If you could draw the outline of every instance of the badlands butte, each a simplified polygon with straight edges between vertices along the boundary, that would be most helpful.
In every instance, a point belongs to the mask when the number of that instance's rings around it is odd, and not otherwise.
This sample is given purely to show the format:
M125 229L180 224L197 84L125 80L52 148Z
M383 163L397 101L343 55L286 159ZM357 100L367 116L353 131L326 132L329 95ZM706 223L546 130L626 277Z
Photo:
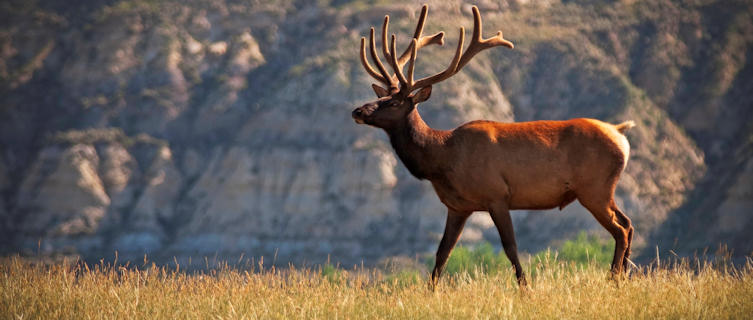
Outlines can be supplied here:
M396 158L383 132L353 123L351 109L373 98L371 81L358 62L359 39L390 13L392 30L408 39L422 2L388 1L201 1L97 0L72 2L11 0L0 3L0 253L5 254L78 254L87 259L112 258L116 250L122 259L203 257L265 257L266 261L321 262L325 260L372 264L387 256L426 254L434 251L443 230L445 211L429 184L414 179ZM617 201L634 222L638 255L653 256L656 248L688 256L724 242L738 257L753 252L753 111L753 5L752 1L508 1L479 1L487 35L500 28L516 49L491 49L477 56L460 74L434 87L432 99L418 107L423 117L434 128L449 129L469 120L521 121L591 117L611 122L633 120L638 125L626 134L632 147L630 160L618 186ZM520 250L532 252L558 244L585 229L609 237L585 209L575 202L562 211L512 212ZM445 30L447 44L423 49L417 68L418 76L442 70L452 56L459 25L471 30L470 4L428 0L430 10L425 34ZM476 213L467 226L461 240L468 244L484 241L500 244L487 213Z

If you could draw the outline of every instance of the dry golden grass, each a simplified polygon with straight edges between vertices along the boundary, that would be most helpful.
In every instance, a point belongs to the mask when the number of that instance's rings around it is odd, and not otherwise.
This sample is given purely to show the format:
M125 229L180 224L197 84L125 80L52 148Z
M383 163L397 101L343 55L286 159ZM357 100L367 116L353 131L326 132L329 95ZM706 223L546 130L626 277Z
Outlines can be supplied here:
M152 266L141 269L103 266L88 267L74 263L37 264L15 257L0 261L0 318L17 319L37 318L56 319L119 318L152 319L194 318L205 319L246 318L279 319L302 318L310 319L397 318L430 319L487 318L568 318L572 319L609 318L701 318L710 319L749 318L753 313L753 263L738 269L683 263L664 269L646 269L637 271L628 279L610 280L606 269L594 265L581 267L561 262L528 263L530 288L522 291L516 287L511 271L492 275L463 273L443 280L435 293L427 289L425 276L414 272L386 275L376 270L295 270L241 271L229 268L206 272L177 272Z

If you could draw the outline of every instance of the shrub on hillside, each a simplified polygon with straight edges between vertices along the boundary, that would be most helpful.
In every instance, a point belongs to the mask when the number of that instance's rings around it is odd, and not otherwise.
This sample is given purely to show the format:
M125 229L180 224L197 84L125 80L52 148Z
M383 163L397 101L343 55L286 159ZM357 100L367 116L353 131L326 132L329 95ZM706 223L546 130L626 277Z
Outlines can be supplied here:
M452 252L444 271L447 274L452 275L460 273L470 273L481 272L487 274L495 274L512 266L502 250L496 253L494 248L489 242L484 242L472 247L458 246ZM427 265L430 269L434 267L435 259L433 256L427 260Z
M558 259L561 260L574 262L578 265L585 265L592 262L600 266L610 266L614 252L614 241L601 238L595 235L588 235L585 231L581 231L574 240L567 240L558 250Z
M575 239L565 241L559 248L543 250L533 255L533 262L548 264L559 261L572 262L577 266L584 266L592 263L598 266L610 266L614 250L614 241L601 238L595 235L588 235L585 231L581 231ZM486 274L495 274L512 266L502 249L497 252L489 242L484 242L472 247L458 246L453 251L448 261L444 272L449 275L480 272ZM430 270L434 267L435 260L433 256L427 260L427 265Z

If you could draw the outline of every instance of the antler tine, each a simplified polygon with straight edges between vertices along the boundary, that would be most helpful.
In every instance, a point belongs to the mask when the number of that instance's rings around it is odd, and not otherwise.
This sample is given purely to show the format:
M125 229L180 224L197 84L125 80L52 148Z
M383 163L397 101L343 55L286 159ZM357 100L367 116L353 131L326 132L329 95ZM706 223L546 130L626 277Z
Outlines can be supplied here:
M413 38L417 40L417 49L421 48L428 45L436 44L441 46L444 45L444 32L439 32L435 34L430 36L425 36L418 38ZM400 65L404 66L407 62L410 57L411 52L409 48L407 48L400 57L398 61Z
M460 60L464 42L464 28L460 26L459 33L459 38L457 48L453 59L450 64L445 71L442 72L429 77L423 78L415 82L411 89L412 90L432 85L433 84L444 80L455 74L459 70L458 66Z
M388 48L387 43L387 39L389 20L389 15L385 15L385 16L382 28L382 50L385 57L389 62L391 59L391 54Z
M424 4L422 7L421 13L417 25L413 38L418 39L421 37L421 36L428 12L428 5Z
M365 45L366 40L363 36L361 39L360 52L360 58L361 62L367 73L380 82L387 85L390 85L390 82L388 81L381 75L375 70L373 68L369 63L367 57L366 58Z
M385 80L384 82L388 87L392 88L396 87L396 83L392 79L391 75L387 72L385 68L377 54L374 36L375 32L373 26L370 30L370 52L371 56L380 72Z
M417 50L426 45L434 44L443 45L444 41L443 37L445 32L440 32L436 34L430 36L422 37L422 34L428 14L428 5L423 5L416 28L412 39L418 39ZM409 47L402 53L398 61L400 66L404 66L410 57L412 49Z
M477 7L476 6L472 6L472 12L474 19L474 29L472 37L472 41L471 43L477 42L481 42L482 40L482 35L483 27L481 18L480 13Z
M391 55L390 61L395 72L399 82L401 86L401 90L409 90L410 86L404 75L395 55ZM390 49L392 52L396 52L396 35L392 34L391 38Z
M505 46L511 49L514 48L513 43L503 38L501 30L493 37L488 39L482 39L482 19L479 10L476 6L472 6L472 11L474 18L474 30L470 45L464 53L458 66L459 69L463 68L477 53L485 49L497 46Z
M408 81L409 87L412 87L414 84L414 77L413 79L414 73L415 61L417 53L418 45L416 38L413 38L411 44L409 48L411 53L409 61L407 77Z

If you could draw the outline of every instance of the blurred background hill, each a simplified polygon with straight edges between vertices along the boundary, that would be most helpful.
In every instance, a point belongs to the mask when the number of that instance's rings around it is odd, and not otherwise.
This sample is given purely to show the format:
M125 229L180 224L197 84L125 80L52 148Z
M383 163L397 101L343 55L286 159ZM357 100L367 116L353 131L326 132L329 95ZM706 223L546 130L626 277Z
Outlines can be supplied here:
M400 50L406 46L422 2L347 0L299 1L163 1L137 0L17 1L0 2L0 251L5 254L73 253L97 260L118 251L121 257L225 256L277 256L278 261L334 261L374 263L384 257L433 252L443 229L445 212L428 183L415 180L397 160L382 131L352 123L351 109L373 98L371 81L358 62L358 42L371 26L380 26L384 14L391 14L391 29L400 32ZM633 153L617 190L618 202L636 226L636 246L687 255L725 243L739 256L753 253L753 69L753 1L545 1L479 1L487 36L500 28L516 45L515 50L495 49L480 54L460 74L434 88L432 99L418 107L428 124L447 130L469 120L519 121L591 117L613 122L635 120L638 126L628 133ZM577 203L559 211L513 213L519 248L531 252L561 243L584 230L607 236L595 220ZM420 52L417 73L441 71L451 59L460 24L471 30L470 4L431 0L426 33L447 32L445 47L428 47ZM500 243L487 214L478 213L470 220L461 241Z

